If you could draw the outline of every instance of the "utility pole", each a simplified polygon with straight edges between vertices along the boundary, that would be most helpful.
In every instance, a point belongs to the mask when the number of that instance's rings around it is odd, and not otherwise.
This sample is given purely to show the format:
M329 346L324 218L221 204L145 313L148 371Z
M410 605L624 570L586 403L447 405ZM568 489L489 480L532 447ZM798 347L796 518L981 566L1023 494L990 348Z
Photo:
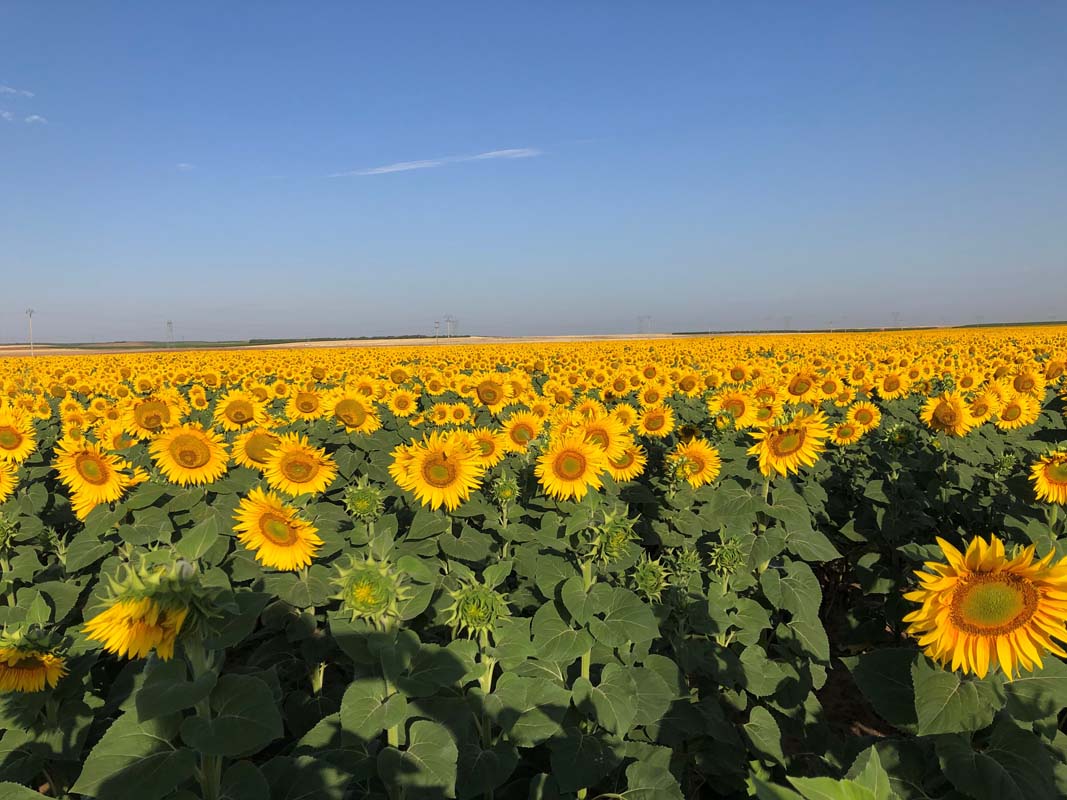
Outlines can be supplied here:
M439 343L439 335L440 321L434 321L434 328L435 334L434 332L435 345Z
M168 348L173 348L174 344L173 327L173 323L170 319L166 321L167 342Z
M32 319L35 312L34 308L28 308L25 312L28 318L29 334L30 357L34 357L34 347L33 330Z

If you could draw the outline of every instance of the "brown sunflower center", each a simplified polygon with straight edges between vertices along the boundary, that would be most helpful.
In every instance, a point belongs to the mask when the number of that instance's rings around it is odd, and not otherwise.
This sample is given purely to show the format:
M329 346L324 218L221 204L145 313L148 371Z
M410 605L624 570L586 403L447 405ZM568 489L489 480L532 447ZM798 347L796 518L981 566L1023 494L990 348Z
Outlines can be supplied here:
M299 484L311 481L318 472L318 464L303 453L292 453L285 456L279 464L279 469L288 481Z
M951 602L951 618L954 625L965 632L977 635L994 636L1008 633L1025 624L1033 615L1038 605L1038 593L1030 581L1018 575L1002 573L975 573L958 585L953 594Z
M862 408L856 411L855 418L856 422L862 425L869 425L873 420L873 413L868 409Z
M501 387L497 384L491 381L484 381L476 387L476 393L479 400L486 405L491 405L495 404L500 400L502 393Z
M21 433L11 426L2 426L0 429L0 449L13 450L21 445L23 438Z
M211 451L207 444L200 438L192 434L181 434L176 436L169 446L170 453L176 462L186 469L197 469L206 465L211 459Z
M741 417L744 415L746 407L744 401L739 398L732 398L723 404L723 409L736 419Z
M665 427L666 422L665 415L661 412L653 412L646 416L644 423L645 428L650 431L657 431Z
M283 517L273 514L265 514L260 520L260 532L268 539L276 545L288 546L294 544L297 540L295 528Z
M1020 405L1016 403L1010 403L1001 411L1001 419L1005 421L1014 421L1020 418L1022 414L1022 409Z
M1017 392L1030 392L1034 387L1036 382L1032 376L1025 374L1014 377L1013 386Z
M436 488L445 488L451 486L457 479L457 467L454 461L449 460L444 454L437 453L427 458L422 467L422 476L428 484Z
M367 412L362 403L355 399L351 398L346 398L337 403L334 409L334 415L343 422L346 426L354 428L363 424L367 417Z
M611 461L611 465L616 469L623 470L628 468L635 463L636 457L633 452L627 450L617 459Z
M806 378L794 378L789 387L790 393L794 395L802 395L808 392L811 388L811 384Z
M251 403L245 400L236 400L229 403L226 408L224 414L231 422L242 425L252 420L254 413L254 409Z
M534 438L534 431L530 425L523 423L519 423L512 428L509 434L511 439L516 443L525 445Z
M900 388L901 383L899 378L895 376L889 376L884 380L883 385L884 390L888 392L894 392Z
M584 455L576 450L564 450L557 455L553 463L553 470L557 477L570 481L580 479L585 473L587 461Z
M245 443L244 448L246 456L252 461L259 464L265 463L269 454L277 445L279 441L278 437L266 432L258 432L251 435Z
M318 409L319 405L318 399L315 395L308 393L299 393L295 400L295 405L300 412L306 414L314 413Z
M936 408L933 415L936 421L941 425L947 427L951 427L957 425L960 419L960 415L955 406L948 402L942 401Z
M587 440L592 443L602 448L607 448L609 443L609 435L602 429L591 429L587 431Z
M36 655L31 655L18 659L15 663L10 665L8 669L24 671L36 671L42 669L44 665Z
M735 367L730 370L730 375L731 379L735 382L741 382L745 380L746 374L745 370L740 368Z
M803 446L805 438L803 430L791 428L783 430L770 438L770 447L774 454L779 457L783 457L791 455L799 451Z
M846 424L841 424L838 429L838 436L843 439L847 439L852 438L855 434L855 429L853 426Z
M110 472L107 464L96 455L89 453L82 453L75 458L75 468L82 479L88 483L99 486L108 483Z
M1067 461L1050 462L1045 468L1045 475L1049 482L1061 485L1067 485Z

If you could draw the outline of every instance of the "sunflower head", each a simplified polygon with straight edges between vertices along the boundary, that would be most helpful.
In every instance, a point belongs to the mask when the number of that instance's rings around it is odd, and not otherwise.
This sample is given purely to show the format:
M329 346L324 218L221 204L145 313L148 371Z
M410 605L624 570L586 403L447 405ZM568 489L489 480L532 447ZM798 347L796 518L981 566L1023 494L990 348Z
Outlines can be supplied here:
M485 584L473 581L463 581L457 589L449 593L454 603L448 608L449 617L448 622L454 633L466 633L470 638L479 637L487 637L492 634L498 622L510 615L506 596Z
M490 486L490 494L495 503L500 506L504 506L513 502L518 498L519 493L519 489L517 481L514 476L509 473L505 473L496 477L492 482Z
M709 548L709 560L712 570L721 578L730 576L739 570L745 565L748 555L740 541L736 539L731 539L726 541L712 544Z
M638 537L634 531L637 520L628 517L626 507L616 507L602 512L603 521L590 529L589 548L590 555L601 562L608 563L620 560L630 553Z
M387 561L378 561L368 556L360 559L350 555L347 565L337 565L338 575L332 580L339 590L335 596L343 602L353 621L358 618L366 620L381 629L389 622L399 617L399 603L409 596L405 575Z
M1023 670L1029 671L1042 666L1042 657L1049 652L1063 658L1067 653L1057 642L1067 642L1067 558L1054 562L1054 551L1037 560L1034 546L1018 549L1009 558L1003 542L993 534L988 541L976 536L962 553L944 539L936 540L947 562L925 562L925 571L916 571L920 588L904 595L905 599L920 604L920 608L905 616L909 633L918 640L926 655L947 667L984 678L990 668L999 667L1009 680Z
M635 589L647 599L651 601L659 601L663 591L668 587L670 576L670 570L658 559L651 559L646 553L634 568L632 575L632 582Z
M382 491L377 487L370 485L365 476L361 476L357 483L346 488L343 494L343 502L349 515L364 522L372 522L377 520L384 511L384 499Z
M57 632L45 630L35 625L23 627L4 628L0 635L0 693L7 692L32 693L55 687L67 671L63 654L69 641Z

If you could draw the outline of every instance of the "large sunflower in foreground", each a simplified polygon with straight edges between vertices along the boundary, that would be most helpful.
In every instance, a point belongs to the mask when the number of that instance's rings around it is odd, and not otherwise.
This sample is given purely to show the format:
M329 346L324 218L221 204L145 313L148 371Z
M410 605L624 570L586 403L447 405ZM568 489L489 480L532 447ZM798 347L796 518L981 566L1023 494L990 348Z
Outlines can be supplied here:
M1049 503L1067 505L1067 450L1058 450L1041 457L1031 468L1031 481L1033 482L1037 499Z
M0 408L0 461L4 461L19 464L26 460L36 449L36 433L32 423L13 411L5 411Z
M1007 558L1003 542L993 535L988 542L975 536L964 554L942 538L937 541L948 563L925 562L926 571L917 571L921 588L904 595L906 599L921 604L921 608L905 616L909 631L928 656L949 667L984 678L991 665L998 666L1009 679L1021 671L1042 667L1042 656L1047 652L1067 658L1067 652L1053 639L1067 643L1067 557L1053 563L1054 551L1038 561L1032 545Z
M64 438L56 444L54 465L63 483L72 493L72 505L78 519L84 519L93 508L100 504L118 501L127 487L131 485L132 479L122 471L129 468L129 464L117 456L103 451L99 445L84 439Z
M968 406L962 397L954 393L946 392L940 396L929 398L925 403L920 413L920 418L927 426L936 431L959 437L965 435L977 425L972 417Z
M616 482L623 482L632 480L643 473L647 460L647 455L643 447L631 440L626 446L621 456L616 459L608 459L606 470Z
M323 543L314 526L299 517L296 510L285 505L280 496L273 492L267 492L255 487L240 503L235 512L237 538L247 548L255 553L256 560L270 568L288 571L294 571L309 565L315 553Z
M48 687L54 688L66 671L65 662L62 657L46 651L40 651L34 648L0 647L0 693L9 692L32 693L41 691Z
M146 657L154 648L162 660L169 660L173 655L176 640L188 613L188 607L180 604L170 605L150 596L114 600L107 609L87 622L84 628L87 638L101 643L107 651L123 657L134 658Z
M608 461L603 449L576 435L555 440L538 459L535 472L547 494L558 499L570 499L581 500L590 488L599 489L603 485L599 475L607 469Z
M714 481L720 472L722 463L717 449L712 446L702 439L694 439L688 442L679 443L668 456L668 460L680 477L689 483L691 487L696 488Z
M333 460L326 454L324 449L311 447L306 436L293 433L281 435L277 446L269 453L264 469L264 474L271 487L293 497L303 494L322 492L336 477L337 469Z
M806 415L800 415L788 422L752 433L757 442L748 449L748 454L758 456L760 472L765 476L784 475L798 472L801 465L813 466L825 448L825 441L830 435L825 416L821 411Z
M184 424L166 430L151 441L148 449L160 470L167 479L179 485L201 485L213 482L227 472L228 456L222 437L212 431L206 430L194 424Z
M423 443L412 446L401 487L412 492L421 503L435 510L443 505L447 510L452 511L469 498L470 494L478 485L484 470L480 458L463 437L452 437L436 432L429 435Z
M231 391L216 401L213 417L215 425L226 431L239 431L255 425L262 425L267 419L266 403L250 393L239 391Z
M235 462L240 465L253 469L261 469L265 467L269 456L280 442L280 437L268 428L259 426L239 435L235 440L232 447L232 455Z
M325 403L326 412L349 433L371 433L381 428L381 423L375 411L373 402L358 392L351 390L341 390L327 397Z
M4 461L0 461L0 503L5 502L14 492L18 485L17 469L14 464Z

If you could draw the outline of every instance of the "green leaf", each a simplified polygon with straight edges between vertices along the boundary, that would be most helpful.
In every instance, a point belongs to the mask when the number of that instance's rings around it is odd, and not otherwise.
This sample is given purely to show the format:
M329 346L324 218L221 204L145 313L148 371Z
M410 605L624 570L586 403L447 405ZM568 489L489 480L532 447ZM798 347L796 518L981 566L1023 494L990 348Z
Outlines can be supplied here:
M377 678L367 678L355 681L345 690L340 711L340 722L344 729L366 740L370 740L386 729L402 723L406 717L407 707L406 700L402 695L396 694L389 695L384 682Z
M855 759L847 777L856 783L870 790L874 795L874 800L893 800L893 791L889 776L882 764L876 747L872 746L865 750Z
M275 757L262 766L262 772L270 787L270 800L342 800L346 795L346 789L353 776L324 761L310 756L294 757Z
M678 694L661 672L648 666L628 669L634 682L636 703L634 721L634 725L651 725L660 721Z
M770 712L762 706L756 706L750 713L749 720L743 727L745 733L748 737L753 749L764 758L772 760L780 764L784 763L785 759L781 743L781 733L778 723Z
M917 732L921 735L975 731L990 725L997 711L1003 707L1005 702L1003 686L993 676L982 681L972 676L965 677L941 668L926 658L920 658L912 667L913 684L915 688L915 708L918 720Z
M237 757L254 754L283 734L282 719L270 687L257 677L230 674L222 676L211 696L211 705L214 715L209 721L199 717L188 718L181 726L182 739L190 746L207 755Z
M5 781L0 783L0 800L41 800L42 794L15 783Z
M539 659L567 663L571 663L592 647L592 637L584 630L575 630L560 617L554 603L550 602L541 606L534 615L532 626L533 646Z
M1053 779L1053 766L1047 747L1034 733L1020 729L1008 719L1001 719L994 726L988 741L978 749L973 748L969 735L942 735L935 740L936 753L944 774L959 791L976 800L1055 800L1058 796Z
M506 672L499 680L496 688L485 700L485 709L506 734L511 742L522 747L533 746L553 736L560 728L571 701L570 692L544 678L521 677Z
M626 771L627 790L620 795L627 800L685 800L681 788L668 766L640 759L629 765Z
M164 661L153 659L146 666L144 683L136 694L135 701L138 717L143 721L172 714L194 706L209 695L215 686L217 678L215 672L207 672L194 681L187 680L187 670L183 660L175 659Z
M816 778L789 778L791 782L805 800L876 800L875 794L870 789L848 780L836 780L824 777Z
M457 772L458 749L452 736L444 725L426 720L419 720L411 724L408 732L407 745L404 751L388 746L378 754L377 761L379 774L393 797L409 798L422 796L454 798Z
M596 610L597 616L590 620L588 628L597 641L609 647L620 647L629 642L643 643L655 639L659 634L658 624L650 606L643 602L635 593L623 588L615 587L609 593L598 593L597 597L600 601Z
M905 729L917 726L915 694L912 681L912 667L918 656L918 652L911 648L883 648L853 658L843 659L861 691L880 717L895 726Z
M71 789L73 793L109 800L156 800L163 797L193 775L196 762L195 754L189 750L176 748L170 743L178 731L179 721L177 716L153 719L145 722L138 721L135 712L126 712L113 723L90 753L76 782Z
M609 664L603 671L600 683L596 687L585 677L576 678L572 687L572 695L575 706L589 715L590 710L599 724L612 733L622 736L631 729L638 708L632 699L636 691L636 684L629 672L613 664Z
M456 783L457 798L463 799L489 796L511 776L519 762L519 754L515 747L505 742L498 742L489 749L484 749L476 742L467 742L459 747L458 775Z
M1046 718L1056 714L1067 706L1067 664L1057 658L1051 656L1044 659L1044 668L1039 671L1026 673L1005 684L1008 711L1017 721L1030 722Z
M184 533L176 546L176 550L188 560L194 561L200 558L213 546L220 535L220 521L215 513L210 513L201 520L192 528Z
M374 767L370 744L367 740L342 726L339 714L329 714L318 722L298 743L293 752L293 756L312 756L327 762L354 776L361 776L371 773Z
M222 775L220 800L261 800L270 796L270 786L259 768L249 761L238 761L230 766Z
M566 735L554 739L550 742L552 775L557 782L560 790L566 793L575 792L582 788L595 785L606 776L613 772L621 762L625 749L621 741L612 737L584 733L575 728L567 728Z

